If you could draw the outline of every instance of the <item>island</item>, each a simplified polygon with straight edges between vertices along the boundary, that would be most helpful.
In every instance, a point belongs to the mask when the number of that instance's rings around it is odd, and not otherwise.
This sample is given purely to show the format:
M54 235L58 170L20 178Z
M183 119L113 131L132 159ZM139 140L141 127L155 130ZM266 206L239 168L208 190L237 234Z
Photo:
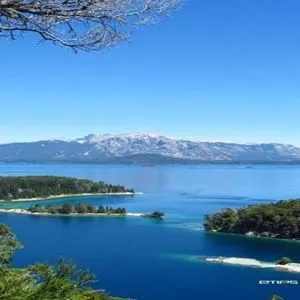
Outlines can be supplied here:
M204 230L208 231L238 234L243 234L249 236L267 237L285 239L300 240L300 199L292 199L290 200L282 200L275 203L251 205L247 207L236 209L227 208L215 213L211 215L206 215L204 221Z
M165 217L165 213L157 211L152 212L154 213L148 213L143 215L143 217L152 219L163 220Z
M126 208L120 207L114 208L110 206L105 206L101 205L97 207L87 203L77 203L73 205L68 202L66 202L60 205L45 205L36 204L30 207L25 209L19 208L0 208L0 213L25 214L29 215L44 216L100 216L107 216L140 217L154 219L163 220L165 215L163 212L159 212L155 211L151 213L133 213L127 212Z
M134 190L125 188L124 186L118 185L107 184L102 181L93 181L86 179L81 179L69 177L51 176L24 176L16 177L10 176L8 177L0 177L0 197L1 201L29 201L47 199L71 196L92 195L110 194L111 195L132 195L136 194Z
M297 273L300 273L300 263L295 263L291 261L291 259L285 257L276 262L266 262L251 258L231 257L224 257L221 256L217 257L198 257L200 261L206 261L204 262L214 263L227 264L239 266L259 268L267 268L276 270L281 271Z
M98 207L93 206L89 204L82 203L78 203L73 205L67 202L63 204L56 206L52 205L42 206L37 204L28 208L29 213L43 214L62 215L79 215L83 214L94 215L118 215L125 216L127 213L126 209L121 207L115 208L109 206L105 206L101 205Z

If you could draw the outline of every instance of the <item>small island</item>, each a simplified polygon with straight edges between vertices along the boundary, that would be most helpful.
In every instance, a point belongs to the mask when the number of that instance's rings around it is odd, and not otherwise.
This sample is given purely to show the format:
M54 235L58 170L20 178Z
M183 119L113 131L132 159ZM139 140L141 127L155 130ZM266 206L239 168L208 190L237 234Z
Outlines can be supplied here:
M276 262L266 262L251 258L231 257L225 257L219 256L221 257L198 257L199 260L211 263L229 264L232 265L248 267L263 268L275 269L275 270L287 272L300 273L300 263L296 263L291 261L291 259L284 257L278 261Z
M267 237L285 239L300 240L300 199L293 199L291 200L283 200L275 203L252 205L244 208L236 209L225 209L211 215L206 215L204 222L204 229L208 231L229 233L238 234L243 234L249 236Z
M26 209L18 208L0 208L0 213L5 213L20 214L40 216L68 216L72 217L87 216L111 216L134 217L141 217L145 218L163 220L165 213L155 211L151 213L133 213L127 212L126 208L120 207L114 208L110 206L105 206L101 205L97 207L90 204L82 203L77 203L73 205L68 202L66 202L61 205L48 205L44 206L39 204L36 204Z
M0 197L1 201L29 201L47 199L72 196L91 195L111 194L109 195L134 195L135 191L132 189L128 189L120 185L107 184L102 181L97 182L86 179L79 179L70 177L48 176L30 176L14 177L8 176L10 177L0 177Z
M102 206L96 207L89 204L82 203L78 203L74 205L69 203L65 203L57 206L47 205L49 206L42 206L37 204L28 208L28 212L33 213L41 214L64 215L90 214L91 215L121 215L125 216L127 213L126 209L121 207L115 208L108 206Z
M143 217L152 219L163 220L165 218L165 214L163 212L155 211L152 213L144 214Z

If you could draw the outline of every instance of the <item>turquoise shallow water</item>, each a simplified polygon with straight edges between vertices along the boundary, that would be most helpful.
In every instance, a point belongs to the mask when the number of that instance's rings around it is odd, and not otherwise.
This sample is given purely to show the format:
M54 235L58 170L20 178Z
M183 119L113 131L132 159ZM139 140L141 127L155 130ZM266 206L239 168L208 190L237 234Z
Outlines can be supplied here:
M109 290L112 294L144 300L221 299L245 300L267 299L269 295L276 293L288 299L298 299L300 292L300 286L259 286L257 281L265 279L296 279L300 280L300 274L285 273L269 270L204 263L194 258L200 255L249 257L271 262L283 256L288 256L300 262L300 243L266 239L248 238L240 236L206 233L201 231L201 221L204 215L225 207L237 207L250 204L267 202L300 196L300 166L255 166L251 168L240 166L165 166L151 167L107 165L44 165L8 164L0 166L0 175L37 175L48 174L80 177L123 184L146 194L135 196L99 196L51 200L46 202L58 204L67 201L126 207L129 212L147 212L155 210L161 210L167 213L167 219L162 222L137 218L110 218L42 217L19 215L0 214L0 222L6 223L13 228L20 240L25 244L25 248L16 254L16 264L20 266L38 261L54 262L58 256L69 257L82 267L91 269L100 278L96 286ZM25 207L32 204L23 202L16 205L19 207Z

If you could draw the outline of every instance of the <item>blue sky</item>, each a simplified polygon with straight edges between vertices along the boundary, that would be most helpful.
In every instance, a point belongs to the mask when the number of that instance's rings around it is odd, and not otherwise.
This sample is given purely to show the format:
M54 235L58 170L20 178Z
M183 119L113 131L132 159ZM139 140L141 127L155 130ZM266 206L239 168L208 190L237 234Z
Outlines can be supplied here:
M1 40L0 92L1 109L0 142L25 141L61 137L77 137L92 133L116 133L144 131L197 140L245 142L277 142L290 143L300 146L299 130L300 126L300 0L189 0L170 18L154 26L145 27L134 34L132 41L103 52L74 54L68 50L47 44L37 44L30 38L12 41Z

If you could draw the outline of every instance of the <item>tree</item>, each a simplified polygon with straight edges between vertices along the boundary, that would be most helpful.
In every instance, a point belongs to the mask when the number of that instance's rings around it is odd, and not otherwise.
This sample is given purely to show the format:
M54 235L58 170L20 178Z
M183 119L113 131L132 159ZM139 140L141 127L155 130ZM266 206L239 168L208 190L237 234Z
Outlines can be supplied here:
M11 231L8 226L4 225L5 224L0 224L0 269L4 265L6 265L11 262L11 259L13 254L15 250L22 247L22 246L15 236Z
M127 212L125 208L120 208L119 211L120 214L126 215Z
M77 213L85 213L87 212L87 208L85 204L80 203L76 203L74 208Z
M35 204L35 205L28 208L29 211L33 213L38 212L42 211L41 210L41 206L39 204Z
M49 206L49 209L48 207L47 212L52 214L56 214L60 213L60 207L56 206Z
M100 213L105 213L105 207L104 209L103 205L100 205L98 208L97 212Z
M33 33L39 36L43 40L52 42L57 45L65 46L76 51L81 50L88 51L99 50L113 45L129 38L130 32L138 26L155 22L161 17L177 6L181 0L88 0L43 0L39 1L29 0L0 0L0 37L15 39L21 34L28 33Z
M288 257L284 257L282 258L278 261L275 263L281 265L285 265L290 263L293 261Z
M161 220L164 219L165 214L163 212L155 211L153 213L145 214L144 217L149 218Z
M69 203L64 203L61 208L60 211L61 214L69 214L71 213L73 209L72 210L72 205Z
M93 206L89 204L86 204L86 212L89 213L93 213L97 212L96 208Z
M95 276L91 274L87 271L78 269L71 261L67 261L63 259L59 259L56 265L52 266L47 265L42 263L33 265L28 267L28 269L37 282L39 282L39 286L36 290L34 299L69 299L73 296L74 298L80 293L81 296L88 296L90 293L90 299L95 299L91 297L93 293L95 296L97 292L90 289L88 286L91 282L95 280Z

